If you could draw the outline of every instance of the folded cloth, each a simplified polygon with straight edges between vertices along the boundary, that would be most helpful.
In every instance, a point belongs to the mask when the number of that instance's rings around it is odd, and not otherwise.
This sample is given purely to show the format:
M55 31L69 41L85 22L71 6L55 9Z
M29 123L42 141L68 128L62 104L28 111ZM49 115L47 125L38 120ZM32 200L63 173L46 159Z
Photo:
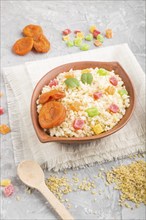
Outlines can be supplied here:
M144 139L145 141L144 124L145 82L144 84L145 79L143 71L126 43L121 45L111 46L79 53L66 55L33 62L28 62L23 65L5 68L3 68L3 73L6 87L10 125L12 130L11 134L14 152L14 156L16 164L25 159L33 159L46 166L49 170L53 169L57 171L73 167L83 166L97 162L103 163L103 162L127 156L132 153L144 152L145 148ZM44 144L40 143L35 133L30 116L30 103L33 90L39 79L51 69L62 64L77 61L84 61L82 60L99 61L118 61L128 73L134 84L136 92L136 107L132 117L125 127L118 131L118 132L107 137L90 143L81 144L44 143Z

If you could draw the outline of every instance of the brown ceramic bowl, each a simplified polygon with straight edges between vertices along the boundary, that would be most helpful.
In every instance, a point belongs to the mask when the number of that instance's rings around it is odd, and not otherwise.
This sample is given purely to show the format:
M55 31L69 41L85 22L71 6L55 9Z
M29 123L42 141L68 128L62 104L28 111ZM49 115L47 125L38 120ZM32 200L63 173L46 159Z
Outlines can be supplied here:
M88 61L82 61L80 62L68 63L57 67L53 69L46 74L42 78L37 84L33 92L31 102L31 115L34 128L39 139L42 143L49 142L60 142L69 143L76 142L81 143L102 138L112 134L116 132L124 126L125 126L131 117L134 110L135 102L135 94L134 90L133 85L128 75L118 62L108 62ZM60 137L52 137L43 131L38 122L38 115L36 105L36 101L40 95L41 91L44 86L49 84L50 80L51 80L61 73L69 71L72 67L73 70L89 68L97 68L95 67L104 68L110 71L113 70L121 77L123 81L130 96L130 106L127 110L126 113L116 126L115 126L110 130L95 136L77 138L73 137L72 138Z

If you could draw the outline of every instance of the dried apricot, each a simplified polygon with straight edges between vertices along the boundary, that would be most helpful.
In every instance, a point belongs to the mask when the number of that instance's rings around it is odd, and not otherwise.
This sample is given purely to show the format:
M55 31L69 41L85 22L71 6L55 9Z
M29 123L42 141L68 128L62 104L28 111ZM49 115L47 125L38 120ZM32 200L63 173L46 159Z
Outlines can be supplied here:
M34 25L30 24L31 25L27 25L23 30L23 34L28 37L33 37L39 34L42 34L43 32L42 28L38 25Z
M65 93L61 91L57 90L51 90L50 92L42 93L39 99L39 103L42 104L46 103L46 102L60 99L64 97L65 97Z
M48 129L53 127L58 126L64 121L66 116L66 112L65 107L59 102L55 101L51 101L46 103L45 103L42 107L39 114L39 123L42 128Z
M24 55L31 51L31 50L33 46L33 38L29 37L26 37L22 38L16 41L12 48L13 52L19 55Z
M37 52L44 53L49 51L50 47L50 43L47 39L43 34L38 35L34 36L34 47Z

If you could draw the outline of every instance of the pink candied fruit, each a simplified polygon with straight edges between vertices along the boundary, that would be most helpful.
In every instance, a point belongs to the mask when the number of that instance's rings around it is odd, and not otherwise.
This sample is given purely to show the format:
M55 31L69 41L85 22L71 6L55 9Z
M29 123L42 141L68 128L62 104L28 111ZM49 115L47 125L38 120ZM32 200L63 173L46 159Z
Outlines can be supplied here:
M84 125L84 120L80 119L75 119L74 124L73 122L73 127L77 130L82 129Z
M109 110L113 113L117 113L119 111L119 107L115 104L111 104L109 108Z
M95 92L93 95L94 99L96 100L102 97L103 93L101 92Z
M14 192L14 186L11 184L5 187L3 192L6 197L7 197L11 196Z
M66 29L63 31L63 35L67 35L71 33L71 30L70 29Z
M97 30L94 30L93 33L93 37L96 38L97 38L97 37L101 32Z
M117 86L118 84L118 83L117 79L113 76L112 77L111 76L109 80L112 85Z
M74 34L76 34L82 32L80 30L76 30L75 29Z
M50 87L58 85L58 83L57 79L54 79L50 81L49 85Z
M1 106L0 109L0 115L4 114L4 110Z

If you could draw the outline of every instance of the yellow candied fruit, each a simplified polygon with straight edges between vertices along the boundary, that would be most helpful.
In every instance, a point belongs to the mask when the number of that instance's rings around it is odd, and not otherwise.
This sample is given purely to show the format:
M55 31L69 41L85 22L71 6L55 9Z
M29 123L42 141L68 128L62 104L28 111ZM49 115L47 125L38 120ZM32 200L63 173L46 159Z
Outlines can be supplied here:
M113 95L115 92L115 88L112 86L108 86L105 90L109 95Z
M4 96L3 95L2 91L1 93L0 91L0 97Z
M100 124L96 124L93 128L93 132L94 130L95 134L99 134L103 132L104 131L101 125Z
M84 69L81 71L82 75L84 73L90 73L91 72L90 69L86 68L88 69Z
M63 41L69 41L70 39L69 35L66 35L62 37Z
M89 30L91 33L95 32L93 31L97 29L95 25L91 25L93 26L90 26Z
M112 29L108 29L104 32L106 32L105 36L107 37L105 38L112 38L113 36L113 34Z
M10 132L11 131L9 127L7 125L3 124L1 125L0 126L0 133L2 134L6 134Z
M76 35L77 39L78 38L84 39L84 33L82 32L78 32Z
M9 179L4 179L0 181L0 186L4 186L5 187L11 184L11 180Z
M69 78L74 78L74 74L72 73L66 73L66 75L64 77L68 79Z

